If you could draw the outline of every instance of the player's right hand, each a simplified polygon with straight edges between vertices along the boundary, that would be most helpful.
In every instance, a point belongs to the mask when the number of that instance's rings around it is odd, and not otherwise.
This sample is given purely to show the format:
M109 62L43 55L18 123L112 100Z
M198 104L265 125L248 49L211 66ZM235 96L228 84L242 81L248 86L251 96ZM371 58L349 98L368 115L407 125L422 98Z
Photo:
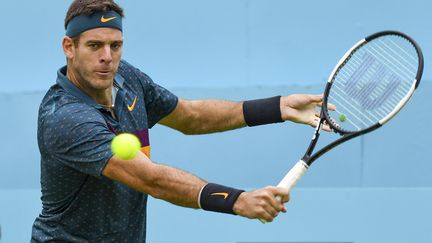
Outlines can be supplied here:
M241 193L233 207L233 211L238 215L252 219L262 219L268 222L272 222L274 218L278 216L279 212L285 213L286 211L284 204L289 201L289 194L288 189L269 186L264 188L249 192L245 192Z

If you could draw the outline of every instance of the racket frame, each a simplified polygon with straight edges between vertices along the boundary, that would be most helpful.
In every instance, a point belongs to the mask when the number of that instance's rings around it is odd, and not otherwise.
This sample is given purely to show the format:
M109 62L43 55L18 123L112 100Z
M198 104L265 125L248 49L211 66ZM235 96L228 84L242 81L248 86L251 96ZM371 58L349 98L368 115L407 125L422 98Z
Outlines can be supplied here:
M420 82L423 71L424 64L423 55L420 46L411 37L401 32L392 30L388 30L375 33L358 42L345 53L333 70L328 79L324 93L323 103L321 109L319 121L315 129L313 136L306 152L300 161L297 162L284 177L276 187L280 187L287 188L289 192L296 184L314 161L330 150L344 142L375 130L385 124L399 112L413 95ZM328 107L327 105L329 93L336 75L354 53L362 46L375 39L385 35L396 35L407 39L414 47L417 53L419 62L416 77L412 85L407 93L390 113L376 123L364 129L358 131L352 132L341 130L331 122L331 118L328 114ZM312 155L318 140L322 127L326 122L333 130L335 132L341 135L342 137L323 147ZM266 220L260 219L261 223L266 223ZM282 199L277 196L278 201Z
M322 125L323 124L318 124L310 145L302 160L309 166L317 159L325 153L333 148L346 141L365 134L377 129L386 123L396 115L404 106L413 95L420 82L423 71L424 64L423 55L420 47L414 39L402 32L391 30L386 30L371 35L361 40L348 50L340 60L331 73L328 79L324 93L323 103L319 123L326 122L333 130L335 132L343 136L335 141L325 146L312 155L312 153L316 145ZM356 51L364 45L375 39L387 35L395 35L403 38L409 41L413 46L417 53L418 59L419 60L417 73L413 83L407 93L390 113L373 125L359 131L351 132L343 130L338 127L332 122L328 112L328 98L333 82L339 71Z

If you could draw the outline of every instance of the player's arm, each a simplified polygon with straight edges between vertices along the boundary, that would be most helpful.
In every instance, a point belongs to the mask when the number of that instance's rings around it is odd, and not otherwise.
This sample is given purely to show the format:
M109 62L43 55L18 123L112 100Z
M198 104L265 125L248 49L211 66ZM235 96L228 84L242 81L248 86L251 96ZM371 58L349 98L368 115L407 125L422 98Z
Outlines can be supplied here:
M167 166L154 163L140 152L134 159L126 161L113 156L108 162L102 173L106 177L124 184L136 190L181 206L193 208L199 208L199 206L206 210L222 212L232 210L233 213L250 218L261 218L271 221L281 211L286 210L281 202L275 199L278 196L282 197L284 202L288 201L288 192L284 189L272 187L265 188L250 192L245 192L235 189L209 183L187 172ZM226 191L230 194L238 193L232 203L229 203L230 195L222 194ZM198 205L199 202L205 205Z
M236 102L221 100L191 100L179 99L176 108L167 116L162 119L159 123L175 129L185 134L202 134L225 131L243 127L246 125L243 114L242 102Z
M224 131L243 127L247 125L252 126L280 122L288 120L294 122L316 126L318 120L319 114L315 107L322 105L322 95L297 94L287 96L241 102L237 102L221 100L189 100L179 99L178 103L174 111L160 121L160 123L180 131L186 134L201 134ZM324 130L329 130L325 126Z

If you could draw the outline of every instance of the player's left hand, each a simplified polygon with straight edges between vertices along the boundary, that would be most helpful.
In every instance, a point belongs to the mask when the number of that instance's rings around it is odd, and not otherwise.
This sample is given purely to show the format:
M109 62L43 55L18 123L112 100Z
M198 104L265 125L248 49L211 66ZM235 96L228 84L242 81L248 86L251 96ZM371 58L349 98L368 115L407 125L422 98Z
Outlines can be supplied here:
M252 219L261 219L267 222L272 222L275 217L281 212L285 213L287 210L283 204L289 201L289 193L287 189L278 187L269 186L267 187L248 192L242 192L236 201L233 207L233 211L238 215Z
M323 99L323 95L299 94L292 94L294 95L282 96L280 102L282 119L287 120L298 123L306 124L311 126L316 127L319 121L320 111L315 108L321 107ZM332 131L332 129L326 124L321 128L326 131ZM337 108L333 105L328 103L328 110L334 110Z

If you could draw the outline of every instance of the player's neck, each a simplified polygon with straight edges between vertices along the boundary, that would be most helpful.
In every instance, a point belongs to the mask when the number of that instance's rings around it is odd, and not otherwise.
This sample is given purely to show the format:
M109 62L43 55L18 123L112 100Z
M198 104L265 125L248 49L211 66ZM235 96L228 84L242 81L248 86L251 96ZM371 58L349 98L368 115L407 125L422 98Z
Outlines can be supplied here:
M96 89L87 84L90 83L84 80L75 72L71 69L70 69L68 65L66 77L76 86L85 93L97 103L103 106L104 107L112 107L113 102L112 99L112 85L111 85L105 89Z

